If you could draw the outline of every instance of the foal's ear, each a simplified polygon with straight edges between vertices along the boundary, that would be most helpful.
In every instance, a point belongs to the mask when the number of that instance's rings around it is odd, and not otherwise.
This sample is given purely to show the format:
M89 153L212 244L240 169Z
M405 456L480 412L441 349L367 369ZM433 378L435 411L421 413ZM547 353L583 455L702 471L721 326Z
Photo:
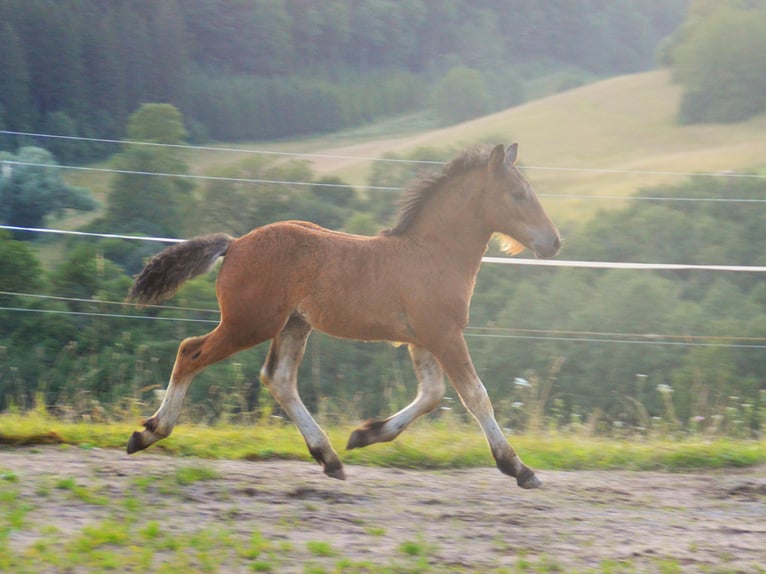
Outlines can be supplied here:
M505 160L506 164L511 165L515 165L518 155L518 143L512 143L507 149L505 156Z
M503 167L505 160L505 150L503 144L497 144L493 149L490 155L489 166L493 169L499 169Z

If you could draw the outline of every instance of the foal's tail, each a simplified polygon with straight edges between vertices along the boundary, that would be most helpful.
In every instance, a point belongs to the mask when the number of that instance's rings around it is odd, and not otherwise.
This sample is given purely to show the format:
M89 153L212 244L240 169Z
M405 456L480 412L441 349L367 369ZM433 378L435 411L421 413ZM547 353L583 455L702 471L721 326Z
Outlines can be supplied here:
M224 256L230 245L236 239L226 234L219 233L199 237L173 245L151 258L136 279L129 292L128 299L135 299L140 304L154 304L171 297L184 282L209 270L218 258Z

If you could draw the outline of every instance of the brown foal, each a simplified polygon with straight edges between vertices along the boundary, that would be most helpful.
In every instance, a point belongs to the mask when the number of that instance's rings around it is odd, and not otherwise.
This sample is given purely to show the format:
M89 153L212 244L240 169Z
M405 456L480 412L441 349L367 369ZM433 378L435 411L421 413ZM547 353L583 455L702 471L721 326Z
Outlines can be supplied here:
M474 368L463 336L476 277L491 235L499 233L504 250L512 254L528 248L541 258L556 255L561 243L559 232L546 214L530 186L515 166L517 143L506 148L502 145L463 152L447 164L441 172L416 180L407 191L396 226L372 238L331 231L308 222L286 221L260 227L237 239L221 233L200 237L171 246L151 259L136 280L129 295L140 303L154 303L172 295L187 279L207 271L219 257L226 256L218 275L216 290L221 314L220 323L207 335L185 339L180 345L167 390L159 409L129 438L128 453L142 450L170 434L178 418L186 392L194 376L208 366L246 348L268 340L272 341L260 378L300 430L312 455L332 478L345 478L342 463L326 436L301 401L297 388L297 372L309 335L314 328L336 337L370 341L381 340L407 344L418 381L418 394L411 404L384 420L369 421L353 432L346 447L350 449L394 439L416 418L436 408L444 393L443 373L447 375L464 404L481 425L499 469L517 480L522 488L536 488L541 482L510 446L495 418L488 395Z

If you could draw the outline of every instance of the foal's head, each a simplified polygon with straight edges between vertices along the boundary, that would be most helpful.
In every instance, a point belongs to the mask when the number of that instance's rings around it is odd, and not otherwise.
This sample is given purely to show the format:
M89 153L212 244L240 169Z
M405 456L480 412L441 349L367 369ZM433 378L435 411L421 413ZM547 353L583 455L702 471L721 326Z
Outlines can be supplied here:
M542 207L530 185L515 166L519 144L514 143L505 150L502 144L495 146L491 153L487 166L487 216L492 229L499 234L503 250L511 254L519 253L526 247L533 251L537 257L552 257L558 252L561 242L559 232Z

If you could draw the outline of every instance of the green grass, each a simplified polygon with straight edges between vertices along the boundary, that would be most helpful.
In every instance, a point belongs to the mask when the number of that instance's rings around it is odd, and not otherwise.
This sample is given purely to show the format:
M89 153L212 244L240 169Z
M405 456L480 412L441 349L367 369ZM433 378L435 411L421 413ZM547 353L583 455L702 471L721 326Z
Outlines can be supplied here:
M526 462L534 468L556 470L580 470L615 469L683 471L693 469L740 467L766 463L766 440L741 440L722 437L710 439L692 436L684 439L650 438L618 439L549 433L511 436L510 441ZM442 421L422 421L406 431L397 441L375 445L370 448L338 452L345 463L405 468L440 469L494 466L483 435L477 425L455 420ZM217 426L179 425L171 436L151 448L150 452L215 459L237 459L254 460L279 459L312 460L300 435L292 424L269 423L250 426ZM67 423L38 412L0 415L0 444L34 444L37 439L47 444L54 435L61 443L60 449L80 446L123 449L134 425L123 423ZM180 467L175 478L179 486L216 478L215 471L208 467ZM75 497L99 504L102 497L96 492L84 491L64 477L56 487L69 489ZM328 428L331 442L339 448L346 442L352 426ZM0 469L4 481L13 482L13 472ZM147 485L136 484L137 491Z
M421 556L427 554L427 549L422 541L404 541L399 546L399 550L402 554L410 556Z
M58 479L54 485L56 489L68 491L71 493L72 497L87 504L106 506L110 501L105 497L100 495L92 488L78 485L74 479L70 477Z
M219 473L214 469L204 466L184 466L176 469L175 477L178 484L182 486L187 486L202 481L212 480L219 477Z
M307 550L312 554L316 556L327 557L335 556L339 553L333 549L330 543L321 541L310 541L306 543Z

